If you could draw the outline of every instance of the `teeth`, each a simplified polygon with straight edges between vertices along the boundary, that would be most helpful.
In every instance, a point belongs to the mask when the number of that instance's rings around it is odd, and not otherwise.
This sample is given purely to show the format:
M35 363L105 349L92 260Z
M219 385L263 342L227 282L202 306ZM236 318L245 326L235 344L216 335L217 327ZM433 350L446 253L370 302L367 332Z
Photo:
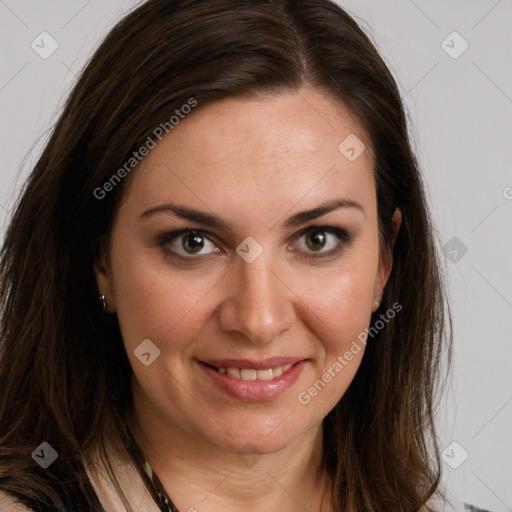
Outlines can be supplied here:
M294 364L290 363L287 365L263 370L232 368L218 368L219 373L226 374L230 377L246 381L261 380L269 381L276 377L278 377L291 368Z
M266 370L258 370L257 373L257 379L260 380L271 380L275 377L273 369L268 369Z
M240 379L240 369L236 368L227 368L227 375L234 378Z
M240 372L240 378L245 381L253 380L257 380L256 379L258 375L258 371L253 369L241 369Z

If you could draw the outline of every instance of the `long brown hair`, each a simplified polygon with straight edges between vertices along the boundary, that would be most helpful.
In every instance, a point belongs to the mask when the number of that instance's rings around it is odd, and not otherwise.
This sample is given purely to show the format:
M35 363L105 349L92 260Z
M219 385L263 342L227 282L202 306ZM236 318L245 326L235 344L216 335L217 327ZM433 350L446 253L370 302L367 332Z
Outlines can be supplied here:
M108 462L106 430L114 428L132 456L127 437L126 411L131 407L131 370L115 316L102 313L93 273L93 259L108 234L124 188L121 181L99 200L97 192L157 128L193 97L199 108L220 98L294 91L307 84L345 105L365 129L373 151L381 253L390 247L392 214L398 206L404 218L393 250L394 265L381 302L372 322L397 301L403 309L369 341L360 368L345 395L324 420L324 464L334 483L335 511L417 511L439 488L441 467L434 420L439 391L451 358L452 324L433 226L419 169L409 141L407 120L397 84L368 36L344 10L329 0L148 0L120 21L109 33L82 72L18 200L5 237L0 261L1 337L0 384L0 489L55 504L63 512L65 505L52 492L48 477L31 458L32 450L45 440L58 451L59 478L67 478L89 493L77 461L97 448ZM91 508L98 503L90 496Z

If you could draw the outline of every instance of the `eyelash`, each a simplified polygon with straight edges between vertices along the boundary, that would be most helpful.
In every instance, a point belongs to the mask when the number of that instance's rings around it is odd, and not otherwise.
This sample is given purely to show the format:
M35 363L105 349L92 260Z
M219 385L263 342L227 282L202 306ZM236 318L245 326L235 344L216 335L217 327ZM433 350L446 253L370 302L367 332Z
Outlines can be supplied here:
M313 225L306 228L299 232L295 237L299 239L304 235L315 231L333 234L337 237L339 241L334 248L324 252L314 253L304 253L299 256L302 258L312 260L317 260L331 257L339 253L346 246L350 245L352 241L352 237L345 230L329 226ZM157 245L161 246L165 251L167 256L184 261L193 262L203 259L210 255L188 256L184 256L173 249L169 250L165 248L169 243L180 237L193 232L197 233L213 243L214 243L211 237L216 238L206 231L192 228L184 228L184 229L167 233L159 238Z

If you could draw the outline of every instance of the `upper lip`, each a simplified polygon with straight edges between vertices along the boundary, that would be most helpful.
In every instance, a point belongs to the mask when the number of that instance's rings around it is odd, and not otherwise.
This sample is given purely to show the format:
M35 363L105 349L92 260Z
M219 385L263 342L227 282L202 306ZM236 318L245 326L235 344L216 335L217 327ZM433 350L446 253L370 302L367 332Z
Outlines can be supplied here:
M295 364L305 359L306 358L294 357L273 357L262 360L236 359L200 359L199 361L208 365L217 367L218 368L232 368L249 369L262 370L274 368L287 365L288 364Z

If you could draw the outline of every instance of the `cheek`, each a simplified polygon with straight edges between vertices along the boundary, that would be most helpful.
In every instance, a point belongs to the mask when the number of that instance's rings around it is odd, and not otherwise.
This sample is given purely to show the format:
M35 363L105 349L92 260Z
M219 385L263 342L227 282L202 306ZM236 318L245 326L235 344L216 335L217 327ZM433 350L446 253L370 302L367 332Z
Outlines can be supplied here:
M306 282L315 282L314 286L309 285L303 288L298 294L301 298L304 311L303 315L309 319L310 326L324 346L325 350L329 352L340 350L366 328L370 319L373 295L374 275L370 267L363 266L335 274L331 273L324 280L317 275Z
M173 269L169 264L157 263L146 264L145 254L132 252L120 261L114 276L117 314L127 349L136 347L143 339L150 338L162 351L167 348L182 349L200 328L209 292L223 276L216 275L210 277L206 271L201 273Z
M307 318L309 322L308 328L319 341L316 347L315 359L297 395L297 400L301 409L309 413L311 422L321 421L329 411L333 409L346 392L356 374L364 354L365 344L358 338L368 325L370 318L369 306L373 293L372 283L363 277L353 273L331 281L330 285L322 292L304 290L304 308L303 319Z

